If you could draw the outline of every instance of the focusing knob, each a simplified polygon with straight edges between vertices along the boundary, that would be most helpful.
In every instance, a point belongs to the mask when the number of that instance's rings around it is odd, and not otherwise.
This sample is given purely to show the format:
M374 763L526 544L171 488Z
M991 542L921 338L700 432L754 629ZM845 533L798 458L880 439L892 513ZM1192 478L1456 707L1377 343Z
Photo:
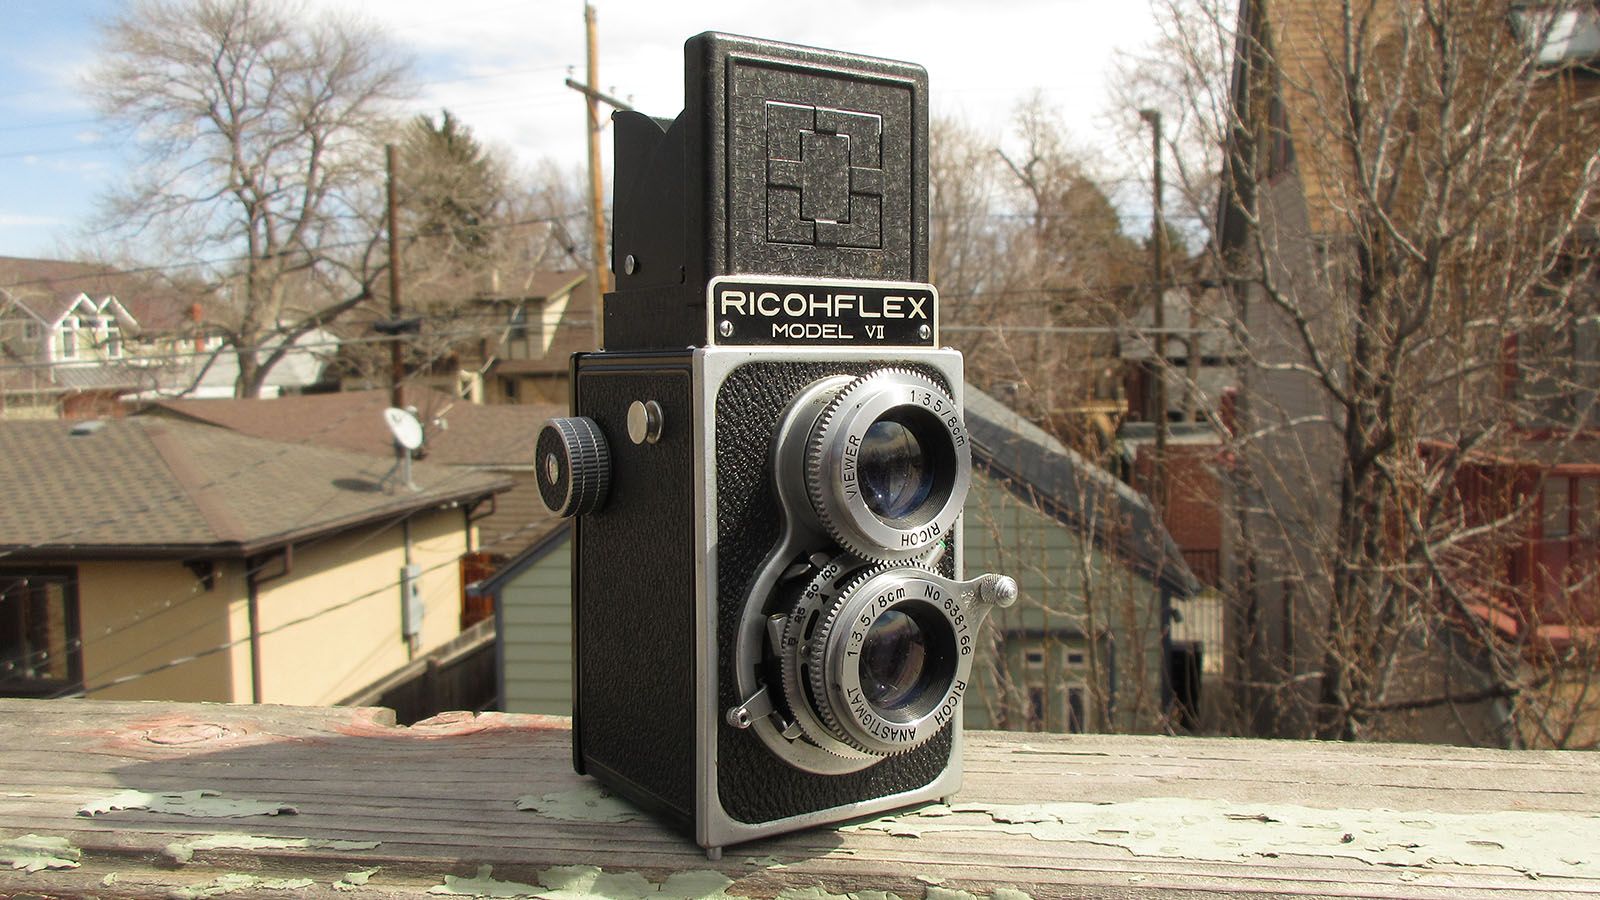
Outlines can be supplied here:
M543 502L549 510L563 517L592 512L604 503L609 486L611 465L608 445L597 424L589 417L560 417L547 420L536 441L535 458L536 477Z

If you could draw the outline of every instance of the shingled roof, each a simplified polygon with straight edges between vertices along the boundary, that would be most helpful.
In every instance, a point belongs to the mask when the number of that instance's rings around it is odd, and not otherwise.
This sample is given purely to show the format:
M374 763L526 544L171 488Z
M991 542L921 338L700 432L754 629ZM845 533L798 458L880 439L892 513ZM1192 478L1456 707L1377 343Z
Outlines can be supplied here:
M68 310L81 294L96 301L112 296L138 323L141 331L168 332L177 330L189 322L190 308L196 298L185 294L166 284L153 274L123 272L101 263L0 256L0 292L24 305L45 321L54 321Z
M392 465L384 458L334 449L266 440L218 428L151 417L82 423L55 421L0 421L0 496L7 498L0 512L0 554L13 559L154 556L188 558L240 557L317 536L434 507L473 503L512 486L508 478L455 468L416 464L411 475L419 491L379 486Z
M151 406L155 411L233 430L244 434L392 457L392 437L380 415L392 403L387 389L323 394L293 395L270 399L214 399L158 401ZM403 396L406 403L416 408L425 430L425 459L430 463L501 468L531 466L533 445L544 419L565 414L565 405L480 405L461 400L439 391L407 387Z
M1184 597L1199 593L1201 588L1148 499L1087 460L1002 403L968 384L965 389L965 421L973 443L974 466L999 480L1008 490L1063 524L1091 537L1097 547L1125 562L1172 593Z

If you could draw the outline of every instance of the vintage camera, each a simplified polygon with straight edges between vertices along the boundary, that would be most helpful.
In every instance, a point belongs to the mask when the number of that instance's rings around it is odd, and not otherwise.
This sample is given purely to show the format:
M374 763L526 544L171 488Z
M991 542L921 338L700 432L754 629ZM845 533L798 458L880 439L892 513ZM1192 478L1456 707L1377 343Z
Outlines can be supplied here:
M686 109L671 122L628 112L615 114L614 292L604 298L604 350L573 357L571 417L549 421L535 446L539 485L549 508L573 517L574 766L686 828L714 858L726 844L949 796L960 782L960 706L976 651L978 627L991 606L1012 603L1017 585L1001 575L961 578L960 516L971 473L960 353L938 347L938 293L927 282L927 81L923 69L903 63L712 33L686 42Z

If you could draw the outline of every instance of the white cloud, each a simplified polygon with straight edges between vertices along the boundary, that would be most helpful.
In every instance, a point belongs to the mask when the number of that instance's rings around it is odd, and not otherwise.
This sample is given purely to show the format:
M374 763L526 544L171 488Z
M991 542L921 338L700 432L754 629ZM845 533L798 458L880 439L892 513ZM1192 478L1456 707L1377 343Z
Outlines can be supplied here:
M934 114L960 116L1000 139L1019 100L1040 89L1086 145L1102 141L1095 123L1107 100L1106 81L1116 48L1137 49L1155 34L1147 4L1096 0L880 0L876 3L829 0L779 6L706 0L596 0L600 54L598 83L651 115L671 117L683 107L683 40L704 30L717 30L912 61L928 68L931 104ZM577 4L507 2L503 0L454 0L446 10L431 0L316 0L324 8L363 15L389 29L397 40L420 54L424 81L419 112L448 107L485 140L513 148L525 163L549 156L565 164L583 161L585 120L581 96L562 85L569 65L583 81L585 57L582 12Z

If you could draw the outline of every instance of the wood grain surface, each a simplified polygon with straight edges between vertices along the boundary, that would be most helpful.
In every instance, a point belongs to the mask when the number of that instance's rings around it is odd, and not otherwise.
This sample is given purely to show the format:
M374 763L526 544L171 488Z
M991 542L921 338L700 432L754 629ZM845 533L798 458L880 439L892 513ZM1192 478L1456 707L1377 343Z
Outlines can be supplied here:
M706 896L823 900L828 895L888 892L906 900L1037 897L1555 897L1600 896L1600 757L1595 754L1136 736L970 733L965 787L953 804L731 847L714 863L682 836L601 797L594 783L571 771L568 720L554 717L452 714L402 729L381 709L0 700L0 897L333 897L542 896L556 899Z

